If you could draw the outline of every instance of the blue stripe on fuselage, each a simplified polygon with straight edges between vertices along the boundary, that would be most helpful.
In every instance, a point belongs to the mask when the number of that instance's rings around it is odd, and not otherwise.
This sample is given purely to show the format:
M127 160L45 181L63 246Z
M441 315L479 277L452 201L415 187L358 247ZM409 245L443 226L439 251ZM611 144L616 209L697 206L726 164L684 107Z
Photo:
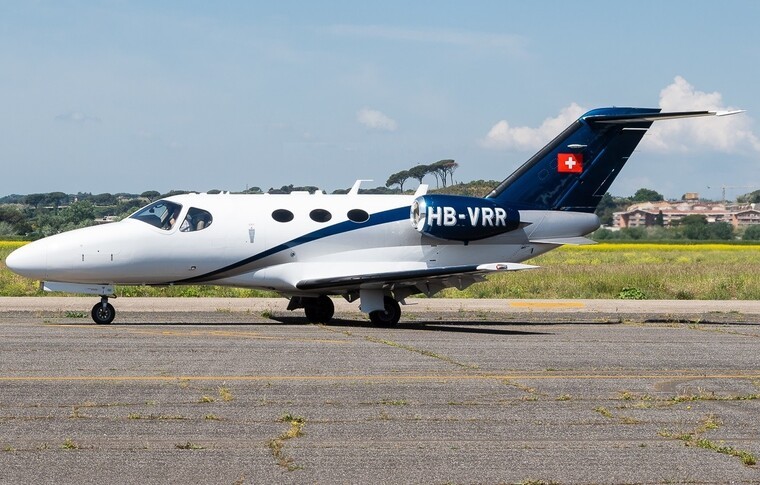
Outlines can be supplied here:
M285 250L291 249L300 245L328 237L368 227L399 221L409 217L409 206L398 207L371 215L368 221L360 224L349 220L326 227L298 237L240 261L199 276L173 282L180 284L207 282L217 279L218 275L231 271L251 263L273 255Z

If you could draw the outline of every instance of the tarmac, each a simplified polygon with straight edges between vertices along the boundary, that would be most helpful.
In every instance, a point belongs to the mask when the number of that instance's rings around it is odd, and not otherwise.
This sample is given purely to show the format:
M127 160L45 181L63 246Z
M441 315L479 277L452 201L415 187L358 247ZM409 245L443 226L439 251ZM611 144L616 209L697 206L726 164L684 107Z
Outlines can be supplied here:
M307 324L302 312L287 312L285 299L196 299L122 298L111 300L118 312L113 325L93 325L88 312L98 298L0 298L0 483L263 483L760 483L760 417L760 301L508 300L410 299L396 329L375 328L354 304L336 300L336 318L328 325Z

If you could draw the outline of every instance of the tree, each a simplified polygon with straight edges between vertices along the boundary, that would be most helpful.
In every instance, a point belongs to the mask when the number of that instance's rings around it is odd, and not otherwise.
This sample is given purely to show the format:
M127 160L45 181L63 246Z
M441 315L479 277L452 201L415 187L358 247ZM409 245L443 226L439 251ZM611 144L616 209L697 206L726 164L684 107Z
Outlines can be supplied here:
M140 194L140 197L146 198L151 202L152 202L160 197L160 192L154 190L150 190L144 192Z
M29 194L24 198L24 202L28 205L35 207L39 207L42 203L46 201L48 195L39 193Z
M640 188L636 192L632 198L632 201L637 202L661 201L665 200L664 199L663 195L653 190L645 188Z
M655 221L654 224L661 227L664 226L664 216L662 211L661 209L655 217Z
M58 212L60 205L65 204L68 200L68 195L62 192L52 192L47 195L47 202L53 205L56 213Z
M9 237L17 236L17 232L14 226L9 223L4 221L0 221L0 237L4 238Z
M726 222L718 222L709 224L709 238L716 240L730 240L734 239L734 234L733 227L730 223Z
M409 177L418 180L419 184L421 184L424 177L429 173L430 173L428 165L421 164L415 166L408 170Z
M403 186L406 181L410 178L410 174L408 170L403 170L390 175L385 185L387 187L394 185L399 185L401 192L403 192Z
M428 171L435 176L437 181L440 180L441 184L444 188L447 186L447 175L450 174L452 175L452 182L453 180L453 171L459 166L454 160L450 159L445 159L434 163L428 166Z
M93 203L89 201L80 201L73 203L61 211L60 215L63 220L63 223L78 227L83 226L92 225L95 216Z
M608 191L602 197L599 202L595 211L595 214L600 218L600 222L602 225L611 226L613 223L613 214L617 206L612 196Z
M742 203L760 203L760 190L755 190L755 191L737 197L737 202Z
M701 215L688 215L681 219L678 224L681 228L681 232L685 238L695 240L703 240L710 239L711 233L705 216Z
M743 235L743 240L748 241L760 241L760 225L753 225L746 228Z
M93 195L90 200L93 204L101 206L114 205L118 202L115 196L109 193L100 193L102 194Z

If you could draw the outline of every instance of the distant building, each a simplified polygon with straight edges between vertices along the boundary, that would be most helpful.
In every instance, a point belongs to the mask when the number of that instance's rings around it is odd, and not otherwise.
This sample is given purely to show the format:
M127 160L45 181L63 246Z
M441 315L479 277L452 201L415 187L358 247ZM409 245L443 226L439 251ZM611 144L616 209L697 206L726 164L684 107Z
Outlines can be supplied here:
M659 214L662 213L662 226L671 227L686 216L693 215L704 215L708 223L721 222L728 222L735 228L741 226L760 224L760 210L756 209L755 204L728 206L722 203L717 203L688 200L674 202L670 201L638 203L628 207L626 211L613 213L613 225L618 228L639 227L648 227L655 226Z

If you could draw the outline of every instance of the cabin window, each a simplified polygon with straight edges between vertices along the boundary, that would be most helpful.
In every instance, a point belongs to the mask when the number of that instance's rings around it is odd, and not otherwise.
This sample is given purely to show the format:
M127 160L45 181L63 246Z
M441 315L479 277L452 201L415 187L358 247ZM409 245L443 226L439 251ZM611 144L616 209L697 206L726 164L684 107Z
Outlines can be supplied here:
M272 213L272 217L275 221L279 222L284 223L292 221L294 217L293 213L288 210L282 209L277 209Z
M310 212L310 218L316 222L324 223L329 221L332 216L330 212L326 210L322 209L316 209Z
M357 223L361 223L365 222L369 219L369 215L366 211L359 209L353 209L348 211L347 215L348 219L352 221Z
M169 201L161 200L153 203L134 213L130 218L138 220L164 230L170 230L176 224L183 206Z
M180 226L180 231L187 232L199 231L204 229L211 225L212 221L212 217L210 213L204 210L192 207L188 211L187 215Z

